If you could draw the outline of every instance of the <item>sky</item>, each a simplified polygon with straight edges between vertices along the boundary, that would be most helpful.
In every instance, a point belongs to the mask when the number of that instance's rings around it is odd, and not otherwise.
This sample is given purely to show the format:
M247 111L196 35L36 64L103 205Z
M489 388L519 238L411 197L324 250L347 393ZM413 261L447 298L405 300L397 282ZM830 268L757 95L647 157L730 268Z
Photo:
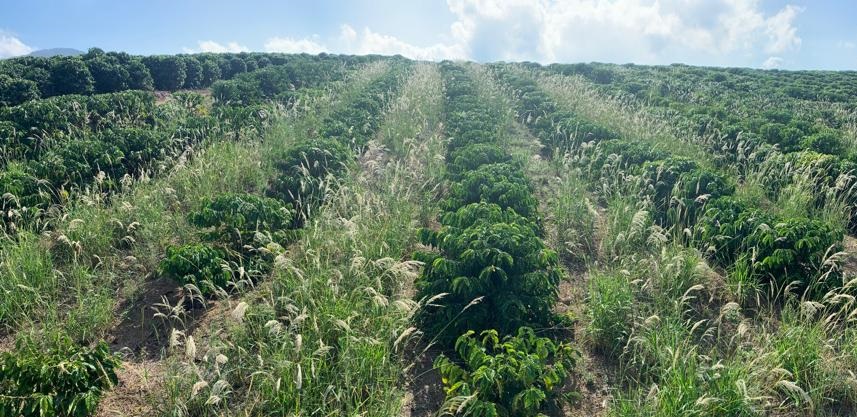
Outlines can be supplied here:
M596 62L651 64L684 63L694 65L751 67L757 68L857 70L857 0L397 0L345 0L339 1L251 0L235 1L213 0L0 0L0 57L23 55L38 49L67 47L85 50L91 47L142 54L243 51L369 54L399 54L419 60L463 59L479 61Z

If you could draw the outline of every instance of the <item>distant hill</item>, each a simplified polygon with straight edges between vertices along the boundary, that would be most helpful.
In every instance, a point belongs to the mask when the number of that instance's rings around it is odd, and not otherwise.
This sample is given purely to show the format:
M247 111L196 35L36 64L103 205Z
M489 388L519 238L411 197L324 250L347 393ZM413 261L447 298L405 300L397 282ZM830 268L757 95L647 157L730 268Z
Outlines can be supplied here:
M71 56L82 55L86 52L71 48L52 48L50 49L44 49L31 52L28 56L42 57L63 56Z

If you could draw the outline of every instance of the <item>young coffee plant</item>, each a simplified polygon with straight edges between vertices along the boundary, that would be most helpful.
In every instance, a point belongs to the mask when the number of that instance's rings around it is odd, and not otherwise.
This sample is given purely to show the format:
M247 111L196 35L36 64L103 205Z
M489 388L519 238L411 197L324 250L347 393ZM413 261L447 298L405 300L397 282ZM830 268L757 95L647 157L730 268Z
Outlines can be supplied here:
M455 180L460 180L462 176L485 165L507 163L511 162L511 156L505 151L497 145L491 144L479 143L460 148L451 155L450 161L447 165L447 172L450 177Z
M0 353L0 416L12 416L35 417L56 416L83 417L94 413L102 393L117 383L116 369L120 363L118 357L111 353L107 345L102 343L93 348L76 346L71 341L65 341L58 348L44 349L28 347L14 351Z
M728 266L741 259L750 260L753 273L783 288L788 285L799 291L811 288L819 296L831 285L836 284L829 276L826 283L815 282L827 254L837 252L841 247L842 233L823 221L805 218L792 218L782 219L734 199L726 197L713 201L701 217L695 228L696 237L702 249L711 254L721 265Z
M439 253L418 253L414 256L427 265L417 283L419 299L432 300L421 312L421 324L426 331L448 345L459 335L468 330L498 329L502 334L510 334L522 325L549 326L553 318L552 310L561 276L556 253L546 247L537 235L533 223L510 209L503 210L495 204L474 203L442 216L443 227L438 231L422 230L421 237L422 243L439 248Z
M189 214L189 222L197 227L209 229L203 234L208 240L223 242L241 251L245 245L253 245L256 233L268 233L276 243L284 244L289 240L290 234L288 230L293 220L293 212L290 207L275 199L244 193L246 194L223 194L204 202L203 206L199 211Z
M508 336L501 341L497 330L487 330L478 335L471 330L457 339L455 350L462 362L458 363L443 355L439 356L433 365L442 375L446 399L440 415L484 417L530 417L545 416L546 412L558 410L562 403L574 401L574 393L569 391L560 392L577 363L577 352L569 345L562 343L557 344L548 338L537 337L531 328L521 327L515 336Z
M532 195L531 187L519 168L512 164L498 164L483 165L472 171L464 173L460 182L453 185L444 208L448 210L455 210L468 204L482 202L497 204L503 208L510 208L520 215L529 218L536 216L537 202Z
M350 148L334 139L322 138L315 138L298 143L286 150L282 156L277 159L278 176L269 186L268 194L288 203L292 203L302 210L306 210L308 206L323 200L320 187L323 180L329 175L335 176L344 171L347 165L353 159L353 154Z
M647 162L642 165L641 184L642 193L651 199L656 220L663 226L669 226L684 220L683 224L692 224L696 217L698 209L702 207L706 201L734 193L734 187L725 180L721 175L700 167L696 162L688 159L676 157L671 157L664 160Z
M192 284L199 288L200 292L204 295L211 295L219 288L226 288L228 283L232 281L232 274L227 266L226 255L222 250L203 244L191 244L177 247L171 246L166 249L166 258L160 263L160 270L162 274L177 280L182 284Z

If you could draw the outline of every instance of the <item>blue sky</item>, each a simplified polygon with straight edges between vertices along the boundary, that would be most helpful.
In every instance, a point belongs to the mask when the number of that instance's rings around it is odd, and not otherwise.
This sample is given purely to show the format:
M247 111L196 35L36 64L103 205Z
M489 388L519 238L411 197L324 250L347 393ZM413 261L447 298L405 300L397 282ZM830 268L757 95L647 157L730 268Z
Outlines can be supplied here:
M793 69L857 69L857 1L763 0L478 0L416 1L368 0L336 1L327 0L305 1L247 0L240 2L216 0L149 0L145 1L103 0L0 0L0 57L24 54L34 49L69 47L84 50L92 46L138 54L173 53L205 51L253 51L370 53L401 54L417 59L528 60L545 63L593 61L648 64L688 63L698 65L735 66Z

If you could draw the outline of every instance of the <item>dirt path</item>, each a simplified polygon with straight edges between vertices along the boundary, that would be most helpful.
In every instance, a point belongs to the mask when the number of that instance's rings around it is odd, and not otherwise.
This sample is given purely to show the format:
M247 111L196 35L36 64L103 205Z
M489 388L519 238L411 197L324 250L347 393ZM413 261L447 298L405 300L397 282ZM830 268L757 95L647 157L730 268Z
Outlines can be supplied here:
M585 316L585 302L589 275L585 265L574 263L566 256L560 256L564 277L559 287L559 301L555 308L556 313L574 318L575 323L571 337L581 355L577 370L579 377L573 389L580 393L580 399L577 404L564 410L567 416L593 417L605 415L611 398L610 389L610 376L616 372L613 366L601 355L594 351L584 339L586 323ZM553 202L558 196L561 178L554 170L550 163L539 156L538 149L538 139L531 134L528 129L519 122L515 122L511 127L510 137L514 138L509 145L517 150L518 154L528 156L528 162L525 167L526 173L535 189L535 196L538 200L548 245L559 252L563 250L552 211ZM597 237L604 228L602 214L596 209L595 228Z

